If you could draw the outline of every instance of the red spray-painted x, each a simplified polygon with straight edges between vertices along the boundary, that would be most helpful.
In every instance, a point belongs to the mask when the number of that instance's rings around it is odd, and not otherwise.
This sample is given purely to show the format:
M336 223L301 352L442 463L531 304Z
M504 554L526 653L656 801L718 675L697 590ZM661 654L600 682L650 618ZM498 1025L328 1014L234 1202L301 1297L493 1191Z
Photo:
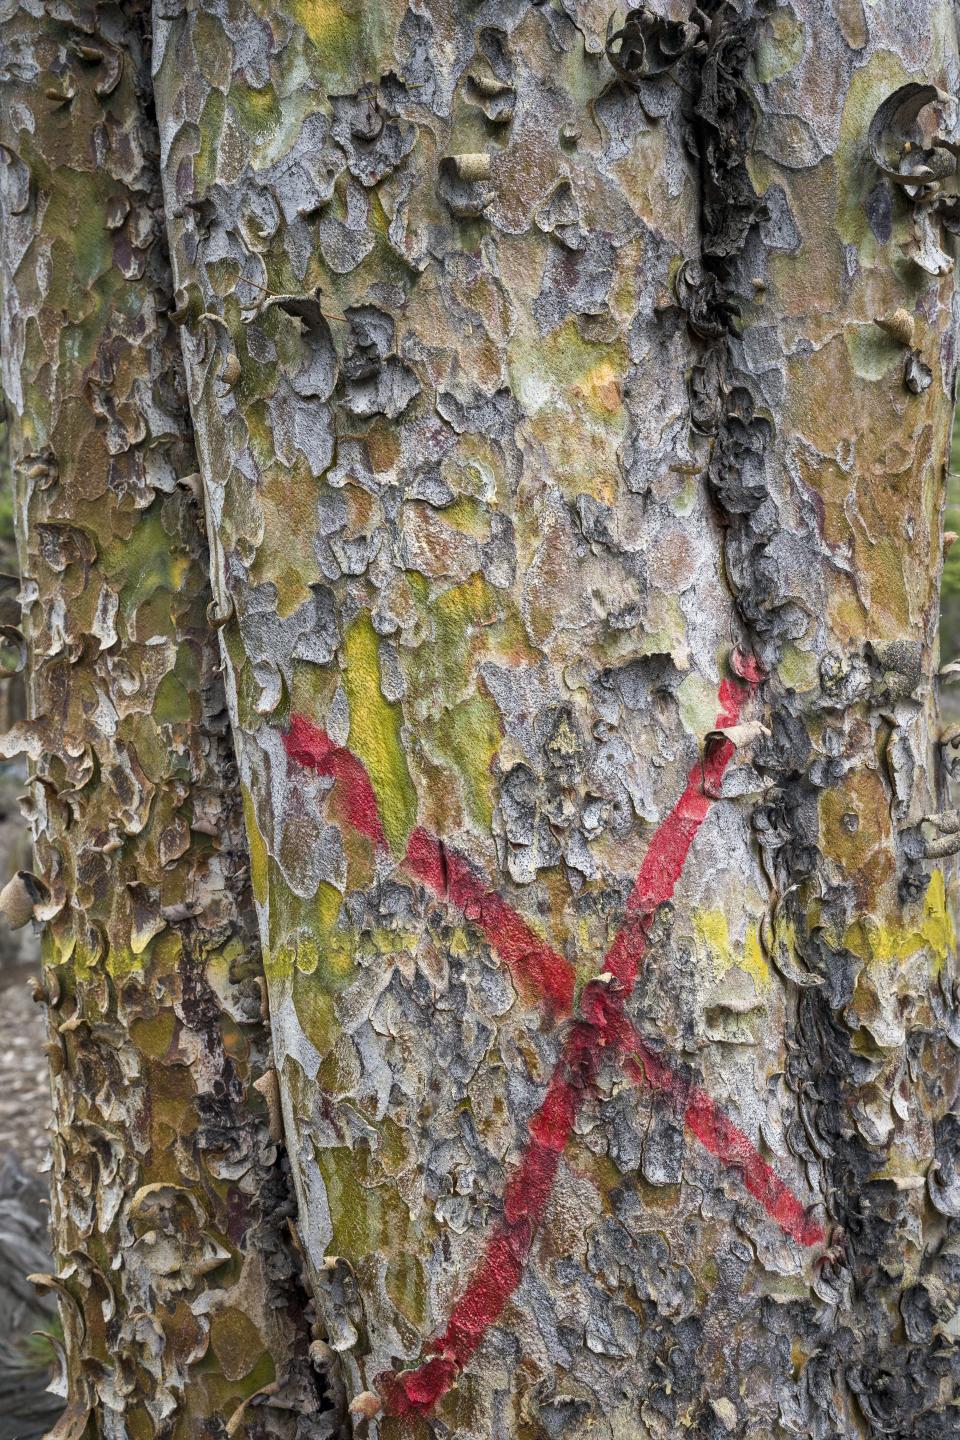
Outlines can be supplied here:
M579 1110L606 1053L620 1058L630 1079L670 1094L684 1104L684 1123L709 1152L741 1176L743 1184L787 1234L806 1247L823 1242L823 1231L749 1140L702 1088L692 1084L642 1039L624 1010L634 987L658 908L672 897L694 839L712 803L735 748L730 739L718 738L690 771L684 791L652 837L629 898L626 919L606 955L603 972L585 986L543 1100L532 1119L521 1159L505 1187L502 1216L489 1237L482 1257L441 1334L429 1342L430 1358L413 1370L379 1376L378 1386L387 1414L427 1413L453 1384L517 1288ZM552 1019L563 1020L573 1014L574 966L539 938L503 898L489 890L464 857L420 827L411 832L403 864L415 878L462 911L479 929L509 969L523 994L542 1003ZM387 848L373 786L360 760L301 715L295 713L283 742L290 758L338 781L347 823L379 848ZM721 682L716 730L735 725L761 677L754 664L735 657L739 680Z

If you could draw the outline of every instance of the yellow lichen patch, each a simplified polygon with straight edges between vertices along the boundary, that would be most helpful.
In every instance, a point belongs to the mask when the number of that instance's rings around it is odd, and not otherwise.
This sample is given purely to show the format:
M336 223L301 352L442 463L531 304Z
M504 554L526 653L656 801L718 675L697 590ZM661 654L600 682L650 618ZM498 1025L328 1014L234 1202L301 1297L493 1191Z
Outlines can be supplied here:
M361 1081L362 1067L356 1046L350 1035L341 1030L336 1035L329 1049L323 1050L324 1057L317 1070L316 1085L333 1101L350 1095ZM301 1094L297 1101L298 1105L302 1104L304 1098Z
M456 774L463 806L470 818L488 830L492 820L491 765L501 743L501 728L498 710L491 700L481 692L443 713L432 728L432 740L438 754L449 762Z
M692 672L684 678L677 691L677 696L682 724L687 733L701 740L715 725L717 713L717 694L716 685L696 672Z
M885 378L896 368L903 368L903 347L876 324L872 322L868 324L848 324L844 326L843 335L853 372L858 378L875 381Z
M134 637L141 643L149 643L159 631L152 633L141 611L143 606L160 592L171 595L183 584L189 560L171 554L168 538L164 532L162 504L156 502L138 520L137 526L129 538L115 538L102 549L103 572L120 596L120 612ZM170 633L172 629L168 609L163 633Z
M135 1047L141 1054L150 1059L160 1059L166 1054L174 1037L177 1022L173 1010L166 1010L150 1018L136 1019L130 1024L130 1036Z
M216 178L216 162L221 142L226 106L225 98L219 91L210 91L198 120L200 147L194 163L196 184L201 194L212 186Z
M294 1012L301 1030L320 1055L327 1055L334 1045L341 1028L335 1010L333 994L326 990L316 975L306 975L294 968L290 985L290 994ZM282 963L287 966L293 963L288 953L282 957Z
M274 87L268 83L262 87L254 87L234 78L230 88L228 115L233 129L253 144L269 145L272 135L283 127L283 105Z
M209 1408L214 1412L222 1410L226 1413L230 1410L232 1400L236 1397L242 1402L273 1384L276 1378L277 1366L271 1355L265 1351L250 1371L242 1380L230 1382L211 1368L204 1376L205 1389ZM203 1361L199 1369L203 1373ZM243 1434L242 1430L237 1430L236 1434Z
M341 1031L336 1011L336 996L354 976L359 959L385 971L391 958L402 966L416 948L416 937L384 927L377 927L359 937L356 932L343 925L333 928L340 906L340 896L331 886L321 885L313 910L302 914L299 928L273 947L264 964L272 988L287 981L297 1019L303 1031L321 1055L328 1054Z
M504 287L491 274L483 272L477 273L471 268L464 271L462 278L455 276L452 285L453 293L481 316L487 333L501 346L508 336L511 318L510 308Z
M834 461L814 459L802 454L799 458L800 469L805 483L818 494L822 507L822 522L821 527L824 540L831 546L841 546L850 543L850 527L846 508L854 501L856 484L855 477L840 468Z
M800 61L803 55L805 43L805 27L797 18L791 6L776 6L766 19L759 35L755 62L758 77L763 84L791 71Z
M760 988L770 983L770 969L760 940L759 925L753 924L748 927L745 938L743 955L738 963L743 970L753 978Z
M269 859L267 849L257 823L252 797L247 787L242 785L241 789L243 809L250 861L252 886L254 897L258 905L265 905L268 894L268 869Z
M112 937L106 957L106 969L115 980L137 972L145 972L158 967L166 972L174 970L182 951L182 941L174 931L164 928L142 943L136 932L127 944L116 944ZM103 957L87 949L85 945L79 944L74 959L74 968L80 973L87 969L95 969L102 961Z
M195 1101L194 1080L186 1064L157 1063L149 1067L151 1174L150 1181L180 1184L183 1179L180 1160L174 1142L179 1135L185 1114Z
M409 1251L402 1251L388 1264L384 1277L384 1286L391 1301L410 1324L422 1329L426 1322L426 1299L427 1289L422 1263Z
M843 937L843 947L865 960L883 966L893 966L903 963L921 951L926 951L930 958L932 973L938 973L956 946L956 931L947 903L943 871L934 870L920 912L912 919L899 915L889 921L867 916L859 918L849 926Z
M374 789L385 834L395 853L402 854L410 831L416 822L417 796L407 767L401 735L402 713L399 705L387 701L382 692L377 638L368 612L361 612L346 630L341 653L342 680L350 706L349 746L366 767Z
M874 166L864 164L864 137L868 134L870 123L879 105L909 78L899 57L887 50L879 50L852 75L842 115L837 153L839 176L839 200L835 222L843 243L858 245L862 261L869 261L880 246L871 233L865 203L869 192L878 182Z
M323 885L321 889L325 898L329 897L327 914L320 920L325 929L320 935L301 934L291 947L291 958L293 967L302 974L319 974L322 980L330 989L337 989L353 972L355 965L348 937L331 935L327 932L338 914L341 901L339 894L331 886Z
M629 365L624 343L596 344L583 340L573 319L566 321L544 340L528 343L519 341L511 347L509 362L513 387L524 409L528 427L545 454L551 473L569 497L585 493L606 504L615 500L619 448L625 432L625 419L620 382Z
M251 584L273 583L277 592L276 611L281 619L286 618L310 599L309 584L321 579L314 547L314 529L316 521L317 488L304 462L298 462L291 470L270 466L260 486L259 497L263 518L263 538L250 571Z
M411 1215L400 1195L388 1185L377 1183L371 1174L377 1163L366 1146L352 1151L344 1147L322 1149L315 1146L316 1162L322 1176L330 1211L335 1253L356 1267L371 1255L398 1254L408 1249L414 1254L423 1243L408 1246L404 1241L412 1229Z
M783 647L777 666L777 672L782 682L790 688L801 693L815 689L819 680L819 669L818 658L815 652L803 650L791 642L787 642Z
M363 443L373 471L379 475L389 473L396 464L400 452L399 439L396 428L385 421L376 419L364 435Z
M270 904L269 923L270 938L269 957L265 962L269 979L288 977L296 972L312 974L317 971L325 989L336 990L353 970L350 947L332 933L340 912L342 897L336 887L321 881L312 900L304 900L290 890L278 865L271 862L269 885Z
M325 69L330 68L339 74L343 70L358 67L368 52L365 40L374 18L370 7L359 0L291 0L289 11L315 46L322 50Z
M758 924L752 923L747 927L742 948L731 941L727 915L720 909L697 910L693 916L694 933L699 946L706 954L712 967L713 978L719 980L730 970L736 967L751 977L758 991L766 988L770 982L770 970L760 942Z
M309 716L321 716L327 713L337 687L338 675L333 667L299 660L295 660L292 669L290 692L290 710Z
M158 1322L173 1353L183 1357L202 1352L206 1347L205 1324L194 1312L184 1299L179 1299L176 1303L159 1307ZM209 1379L214 1378L222 1382L223 1377L211 1375L206 1378L209 1391ZM264 1348L261 1341L260 1352Z
M417 718L436 713L435 695L442 694L450 703L468 698L472 689L471 679L482 657L492 651L502 626L506 600L480 575L474 575L463 583L444 590L433 599L423 596L422 603L433 632L431 642L402 657Z
M487 539L490 531L490 515L476 499L466 496L461 496L441 512L444 521L459 531L476 539Z
M207 12L197 12L194 17L193 44L194 55L201 72L211 87L224 90L228 87L231 79L234 50L222 24L217 17Z

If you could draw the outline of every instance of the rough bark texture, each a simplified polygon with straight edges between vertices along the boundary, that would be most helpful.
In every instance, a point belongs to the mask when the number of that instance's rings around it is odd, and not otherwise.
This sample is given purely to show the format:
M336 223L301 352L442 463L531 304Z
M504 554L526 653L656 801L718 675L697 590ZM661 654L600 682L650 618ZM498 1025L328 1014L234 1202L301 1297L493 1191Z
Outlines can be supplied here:
M23 641L4 614L3 642L29 653L29 717L7 737L5 752L26 747L33 762L29 792L37 875L24 881L26 908L45 923L41 998L49 1007L54 1110L52 1220L64 1330L67 1405L56 1439L239 1436L307 1437L319 1434L317 1387L305 1352L311 1340L285 1220L294 1212L269 1107L268 1035L235 768L214 636L207 623L208 562L176 333L168 319L170 297L149 72L149 14L137 5L75 5L53 1L3 7L0 129L4 386L9 408L22 581ZM268 1404L244 1403L266 1389Z
M955 1434L960 1291L956 959L942 868L960 827L942 801L933 687L943 471L953 374L953 162L950 106L905 85L959 86L952 6L945 0L708 4L665 20L639 8L611 27L600 3L446 0L157 3L155 63L177 299L201 459L285 1120L314 1290L357 1417L385 1436L911 1436ZM208 1174L210 1205L223 1205L233 1161L181 1136L203 1109L182 1097L224 1052L198 1016L195 910L223 904L219 855L158 870L184 840L175 783L200 688L183 675L190 582L153 604L132 556L181 531L163 404L143 402L169 371L115 298L148 255L153 210L111 81L113 49L94 59L82 40L45 96L28 66L5 161L14 346L5 357L16 423L37 713L64 735L35 791L56 991L66 1213L78 1241L65 1261L74 1349L93 1356L74 1401L115 1417L130 1378L149 1390L140 1435L177 1390L155 1359L207 1342L190 1286L224 1241L208 1214L189 1221L186 1271L163 1260L195 1202L172 1186ZM110 1149L118 1093L132 1106L150 1088L143 1150ZM111 115L56 132L85 158L50 158L59 91ZM116 1277L90 1238L95 1205L133 1241ZM153 1319L132 1293L152 1262L174 1342L152 1345ZM35 204L51 164L72 180L58 209ZM84 221L95 209L113 227L112 270ZM209 1354L230 1356L234 1327L210 1321ZM77 829L98 781L113 813ZM143 1035L126 1092L117 1081L129 1035ZM144 953L161 969L166 994L143 984ZM228 1013L255 1000L222 982ZM31 244L55 263L23 266Z
M155 68L178 306L203 469L284 1112L314 1288L357 1415L383 1434L490 1436L945 1436L956 1432L959 1265L956 960L942 868L956 817L921 823L939 804L934 684L940 513L953 377L952 170L950 104L899 88L912 81L958 90L953 8L949 3L719 4L616 20L598 3L235 3L157 4Z

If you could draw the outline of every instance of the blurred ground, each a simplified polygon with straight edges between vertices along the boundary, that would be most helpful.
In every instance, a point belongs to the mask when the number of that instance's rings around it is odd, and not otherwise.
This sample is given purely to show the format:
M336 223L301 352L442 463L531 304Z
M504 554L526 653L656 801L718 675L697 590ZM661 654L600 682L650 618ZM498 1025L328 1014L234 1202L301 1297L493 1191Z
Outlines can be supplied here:
M39 939L31 926L14 933L0 920L0 1440L37 1440L50 1429L62 1407L62 1400L46 1392L51 1373L52 1349L36 1332L57 1330L55 1308L48 1296L40 1297L26 1276L53 1269L48 1230L48 1190L46 1168L49 1146L50 1101L44 1009L33 1002L29 985L39 970ZM25 832L15 801L25 779L15 766L0 766L0 884L28 862Z
M0 1174L9 1155L31 1175L36 1176L46 1157L50 1107L46 1068L44 1020L42 1009L31 1001L27 988L39 965L39 938L32 925L14 932L0 919ZM29 839L16 799L26 786L26 768L21 762L0 762L0 888L17 869L31 869ZM7 579L18 574L5 426L0 423L0 583L6 592L15 591L19 582ZM23 680L19 674L4 674L0 659L0 730L4 731L25 712Z
M12 965L5 958L0 965L0 1164L11 1151L23 1169L33 1176L41 1172L48 1150L47 1126L50 1108L44 1013L30 998L28 984L36 972L35 964L28 961Z
M62 1410L63 1400L46 1390L50 1374L51 1346L42 1334L59 1331L49 1296L40 1297L27 1276L51 1270L47 1231L45 1179L28 1176L8 1154L0 1165L0 1440L36 1440L47 1433Z
M0 919L0 1172L6 1158L12 1154L30 1175L36 1175L45 1158L50 1107L46 1070L44 1019L42 1009L31 1001L27 987L39 964L39 938L32 925L14 932ZM26 770L22 762L0 762L0 887L18 868L31 869L29 838L16 801L26 784ZM7 457L5 427L0 424L0 584L7 593L19 585L6 579L18 573ZM0 657L0 730L4 731L25 712L22 676L4 673Z
M33 1002L28 988L39 967L39 938L33 926L14 932L0 919L0 1440L36 1440L51 1428L64 1403L45 1391L51 1375L52 1348L36 1332L57 1330L55 1308L48 1295L40 1297L26 1276L53 1268L49 1242L46 1166L49 1142L50 1104L44 1010ZM20 868L31 868L29 838L16 801L26 782L26 770L20 762L1 762L0 767L0 887ZM0 586L6 594L17 592L17 571L4 427L0 424ZM25 712L22 677L4 672L8 654L0 654L0 730L5 730Z

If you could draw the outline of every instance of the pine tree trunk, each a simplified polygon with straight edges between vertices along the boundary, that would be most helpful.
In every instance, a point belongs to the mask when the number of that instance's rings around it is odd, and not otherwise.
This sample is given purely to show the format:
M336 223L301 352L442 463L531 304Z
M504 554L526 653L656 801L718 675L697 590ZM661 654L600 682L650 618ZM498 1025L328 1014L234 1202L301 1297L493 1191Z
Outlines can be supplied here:
M29 798L37 869L6 892L5 914L44 921L42 1001L49 1006L53 1105L52 1229L61 1302L67 1403L56 1440L243 1435L301 1438L328 1434L307 1352L311 1337L286 1223L293 1210L278 1138L260 953L250 906L248 863L215 635L206 621L210 592L199 488L170 293L149 67L149 15L139 5L6 4L2 18L3 82L0 127L4 387L8 401L21 571L22 637L4 614L4 644L29 656L29 716L7 736L6 753L25 747L33 761Z
M357 1416L386 1436L947 1436L957 1424L960 1181L955 948L945 869L960 823L943 805L934 687L943 482L954 370L952 234L955 106L959 65L950 3L710 4L671 24L637 8L621 29L598 4L179 5L157 0L155 72L175 279L202 468L284 1113L314 1289Z
M594 3L156 3L154 65L177 304L197 438L283 1111L313 1289L360 1428L392 1436L950 1436L957 1428L960 1324L957 963L949 894L960 823L947 794L956 740L938 733L935 690L940 514L953 382L956 38L949 0L709 4L669 22L636 8L622 24ZM152 1434L171 1384L125 1429L110 1416L128 1375L116 1335L137 1336L140 1382L193 1333L188 1302L169 1308L169 1343L151 1349L149 1310L119 1284L113 1330L91 1298L110 1283L89 1216L128 1174L101 1136L118 1123L111 1043L133 1044L151 1093L144 1176L123 1192L131 1278L173 1244L195 1147L178 1144L184 1094L223 1050L200 1022L191 976L230 973L190 918L201 860L178 856L175 725L205 734L182 634L204 634L188 580L165 583L137 559L171 534L182 420L160 441L137 435L136 376L162 386L164 334L134 344L110 287L136 285L150 206L110 62L84 41L48 94L34 69L12 72L37 120L6 154L5 252L42 234L54 264L15 269L4 366L14 409L33 678L34 749L62 737L37 796L43 913L56 977L58 1101L71 1154L58 1223L78 1226L64 1280L85 1312L69 1350L93 1355L74 1397L80 1426L95 1395L102 1434ZM59 207L36 205L57 144L78 147L54 172L82 174ZM160 656L190 712L158 717ZM118 126L62 122L79 104L104 104ZM174 1004L142 985L141 941ZM210 1348L230 1380L234 1354L211 1320ZM200 886L199 915L223 905L219 884ZM89 238L111 223L113 269Z

